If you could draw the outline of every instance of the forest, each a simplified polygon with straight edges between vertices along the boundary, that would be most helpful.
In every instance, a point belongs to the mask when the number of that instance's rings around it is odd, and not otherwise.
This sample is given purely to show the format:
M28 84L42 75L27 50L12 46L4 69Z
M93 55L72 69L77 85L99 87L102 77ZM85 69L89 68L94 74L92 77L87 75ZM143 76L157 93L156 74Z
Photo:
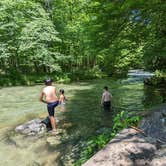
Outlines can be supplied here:
M130 69L136 68L147 69L151 71L156 71L161 74L165 75L166 49L166 4L164 0L103 0L39 0L1 0L0 5L0 65L1 85L11 81L13 85L20 81L21 84L25 84L34 79L36 80L51 75L57 80L75 80L95 78L105 75L123 75Z

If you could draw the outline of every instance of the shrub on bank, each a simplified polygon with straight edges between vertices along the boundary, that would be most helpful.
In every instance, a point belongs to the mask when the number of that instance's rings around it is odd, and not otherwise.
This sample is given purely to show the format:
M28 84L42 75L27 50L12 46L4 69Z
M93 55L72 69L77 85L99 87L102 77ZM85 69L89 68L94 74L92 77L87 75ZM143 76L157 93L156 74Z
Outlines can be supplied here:
M166 71L161 71L157 70L156 69L155 74L153 77L145 79L144 83L147 85L156 86L165 86L166 82Z

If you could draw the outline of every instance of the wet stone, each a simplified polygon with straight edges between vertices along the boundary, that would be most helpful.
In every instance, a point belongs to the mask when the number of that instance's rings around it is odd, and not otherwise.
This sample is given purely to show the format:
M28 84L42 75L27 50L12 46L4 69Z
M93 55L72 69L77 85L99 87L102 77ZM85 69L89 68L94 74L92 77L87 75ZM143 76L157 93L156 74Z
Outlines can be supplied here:
M45 124L41 123L41 119L34 119L24 124L20 125L15 128L15 131L20 133L23 134L30 136L33 135L39 135L45 133L47 131L46 126Z
M61 144L61 140L59 139L62 137L58 136L52 136L47 138L47 144L48 142L49 146L53 147L57 147L56 146Z

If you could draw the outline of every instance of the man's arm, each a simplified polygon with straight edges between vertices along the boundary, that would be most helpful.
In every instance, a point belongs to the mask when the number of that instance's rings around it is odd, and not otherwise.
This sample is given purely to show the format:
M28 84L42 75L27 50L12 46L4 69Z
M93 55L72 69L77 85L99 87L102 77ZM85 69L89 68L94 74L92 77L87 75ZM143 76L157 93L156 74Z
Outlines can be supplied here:
M110 101L112 98L112 94L110 92L109 97L110 95Z
M110 92L110 100L112 100L112 94Z
M103 104L104 100L104 95L103 93L101 100L101 106Z
M44 97L44 93L42 92L40 96L40 101L44 103L48 103L42 98Z

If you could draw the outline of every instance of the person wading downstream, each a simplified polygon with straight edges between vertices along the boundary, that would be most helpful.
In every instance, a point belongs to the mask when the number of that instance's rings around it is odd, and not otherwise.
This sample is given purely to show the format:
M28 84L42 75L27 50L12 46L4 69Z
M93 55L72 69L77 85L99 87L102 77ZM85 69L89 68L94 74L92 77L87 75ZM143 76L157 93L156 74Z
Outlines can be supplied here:
M109 93L108 88L107 86L104 87L104 91L102 95L101 102L101 106L102 104L105 112L109 112L111 108L111 102L112 96L110 92Z

